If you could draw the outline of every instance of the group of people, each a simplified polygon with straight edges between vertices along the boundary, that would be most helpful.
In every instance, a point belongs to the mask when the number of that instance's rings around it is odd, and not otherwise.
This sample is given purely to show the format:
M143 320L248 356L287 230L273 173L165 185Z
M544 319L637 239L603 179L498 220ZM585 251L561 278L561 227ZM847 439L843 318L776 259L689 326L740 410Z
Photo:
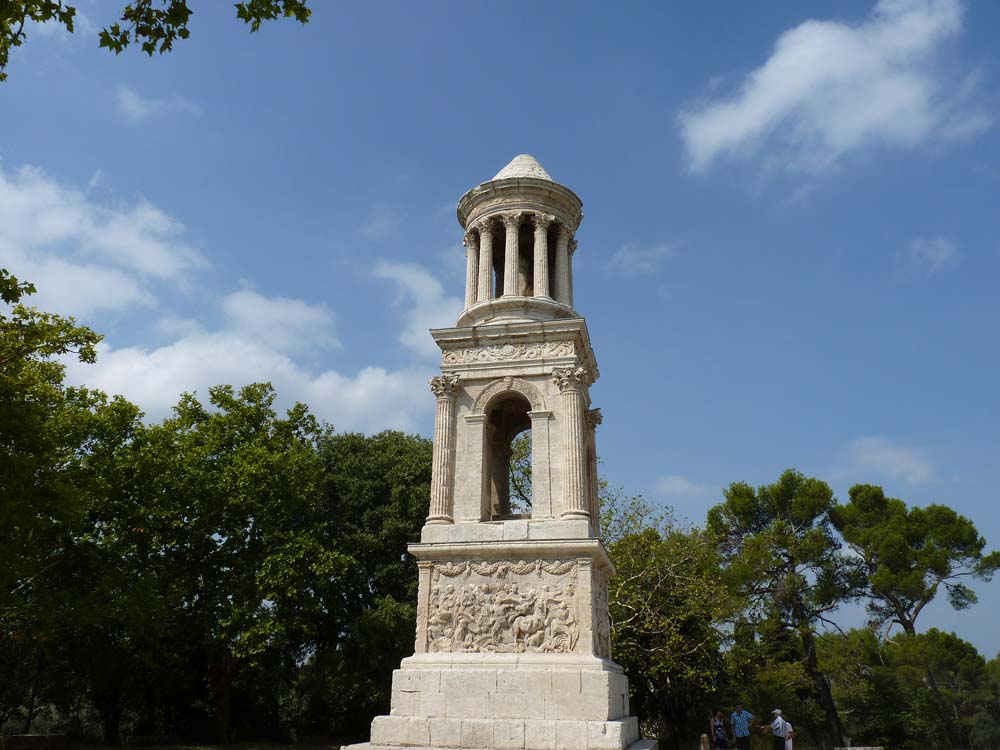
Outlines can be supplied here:
M755 727L755 716L738 703L730 716L728 730L721 710L717 710L710 716L710 730L708 736L712 738L713 750L727 750L734 745L737 750L749 750L751 733ZM771 733L773 740L773 750L793 750L794 731L792 725L784 718L780 709L773 709L772 714L773 718L770 724L763 724L756 727L764 734Z

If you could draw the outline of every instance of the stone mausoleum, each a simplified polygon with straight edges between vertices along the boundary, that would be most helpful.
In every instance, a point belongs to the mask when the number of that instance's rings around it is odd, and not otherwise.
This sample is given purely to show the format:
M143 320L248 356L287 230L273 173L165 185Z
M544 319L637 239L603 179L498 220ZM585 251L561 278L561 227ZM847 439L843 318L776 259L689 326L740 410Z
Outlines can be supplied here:
M656 743L640 739L636 717L629 715L628 679L612 658L608 609L608 581L615 571L602 544L599 523L595 431L602 414L591 406L589 388L599 376L585 321L574 308L572 261L583 204L571 190L555 182L533 157L520 154L491 180L468 191L457 204L467 250L465 308L454 327L431 331L442 352L442 373L430 382L436 401L430 510L419 543L408 547L420 568L415 650L393 674L390 715L374 718L368 750L408 748L481 748L503 750L652 750ZM531 431L531 504L529 513L512 513L509 482L512 440L527 429Z

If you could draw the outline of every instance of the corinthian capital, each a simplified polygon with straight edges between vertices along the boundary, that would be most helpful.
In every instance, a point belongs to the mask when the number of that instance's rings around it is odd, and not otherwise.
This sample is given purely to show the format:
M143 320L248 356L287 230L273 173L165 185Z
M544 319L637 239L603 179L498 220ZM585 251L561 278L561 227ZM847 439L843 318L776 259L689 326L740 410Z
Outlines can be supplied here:
M429 384L430 388L437 398L453 398L455 394L460 379L458 375L454 374L444 374L430 379Z
M574 254L577 248L577 244L578 244L576 239L571 239L568 244L568 250L570 255Z
M491 234L496 223L494 217L487 217L477 221L473 228L478 230L481 239L483 233Z
M552 373L553 380L562 393L570 390L585 387L591 382L589 371L583 367L566 367L564 368L555 368Z
M469 231L464 234L463 241L464 246L470 249L474 249L478 247L479 241L478 235L471 231Z
M502 214L502 220L507 231L518 229L523 220L523 213L519 211L515 211L513 212L509 212Z
M533 216L533 220L536 230L545 231L555 220L555 216L542 213L535 213Z
M588 410L585 414L585 418L588 428L594 429L603 422L603 417L599 408L597 408Z

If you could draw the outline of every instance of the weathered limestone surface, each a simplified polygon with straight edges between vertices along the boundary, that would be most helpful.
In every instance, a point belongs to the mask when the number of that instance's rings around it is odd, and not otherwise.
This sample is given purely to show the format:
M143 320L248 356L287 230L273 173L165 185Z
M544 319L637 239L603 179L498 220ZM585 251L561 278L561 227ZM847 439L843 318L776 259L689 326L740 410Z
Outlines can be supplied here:
M655 750L655 743L640 738L637 719L629 714L629 681L613 659L608 614L608 580L615 574L599 536L595 432L603 417L590 403L590 387L600 376L584 319L573 309L572 256L577 244L573 237L582 217L580 200L572 191L554 182L534 158L521 154L490 181L470 190L458 204L467 249L465 309L453 328L431 331L442 352L441 374L430 382L436 399L431 504L420 542L409 547L420 572L414 653L393 673L390 714L373 720L370 741L351 750L450 749L461 750ZM511 439L531 429L531 506L529 514L512 513L508 473Z

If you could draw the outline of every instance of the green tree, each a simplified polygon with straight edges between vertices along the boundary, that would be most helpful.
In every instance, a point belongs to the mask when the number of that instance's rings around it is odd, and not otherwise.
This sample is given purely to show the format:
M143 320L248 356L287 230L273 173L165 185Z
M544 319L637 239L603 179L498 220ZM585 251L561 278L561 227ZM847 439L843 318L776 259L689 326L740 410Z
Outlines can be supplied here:
M822 624L832 624L831 615L840 604L856 596L861 580L856 566L841 551L830 520L830 514L835 505L833 493L825 483L790 469L784 472L776 483L755 488L745 483L733 483L725 492L725 501L711 509L708 516L708 529L717 543L729 579L753 620L775 615L783 626L795 631L801 644L800 661L814 688L817 701L823 710L829 737L838 746L844 745L842 725L827 677L820 671L816 644L818 630Z
M210 692L219 738L229 738L233 687L246 686L250 675L262 676L275 669L290 670L307 655L306 645L315 641L327 611L339 603L345 578L354 563L332 543L335 519L328 515L319 500L323 468L316 448L325 431L300 403L278 418L273 406L275 393L269 384L255 384L236 391L227 385L210 388L210 408L190 395L183 396L170 419L146 429L133 440L127 509L144 516L139 527L162 558L164 585L185 629L198 645Z
M0 297L6 305L0 312L0 497L0 660L5 678L0 683L0 720L21 713L22 731L30 731L37 709L44 702L65 702L77 675L69 666L70 650L79 641L67 637L66 623L76 623L89 612L85 601L91 589L80 584L79 550L87 533L86 515L107 489L105 472L97 469L130 440L139 419L138 409L121 398L110 399L98 392L63 385L64 366L57 357L75 356L86 363L94 359L99 336L71 319L35 310L22 301L35 290L31 284L22 283L5 271L0 271Z
M122 9L119 22L113 23L101 30L98 37L100 45L118 54L134 43L150 56L171 51L175 41L187 39L190 34L188 25L193 12L189 7L188 0L134 0ZM0 4L0 81L7 80L5 72L11 49L22 45L26 39L28 22L61 24L70 34L75 31L76 7L61 0L3 0ZM281 17L293 18L303 24L307 23L311 14L307 0L244 0L235 4L237 18L249 25L251 32L256 32L263 22Z
M391 674L403 657L412 654L416 611L417 567L406 552L407 544L418 541L429 508L432 455L431 441L392 430L369 436L353 433L325 436L320 442L319 455L324 467L323 496L324 511L336 522L335 544L355 561L341 591L341 608L328 621L316 645L308 676L311 691L302 702L312 730L327 733L333 729L363 737L374 714L388 711Z
M972 579L988 581L1000 566L1000 551L985 553L986 543L972 522L946 506L934 504L924 507L908 508L903 501L885 496L882 487L860 484L849 489L849 502L832 509L831 520L863 564L867 582L868 611L876 624L900 625L907 634L915 635L917 617L943 588L952 607L959 611L977 602L975 592L962 581Z
M649 722L663 742L679 747L708 711L710 697L718 692L718 679L722 671L720 647L724 640L720 626L732 613L732 602L726 590L712 544L702 530L681 528L667 512L657 512L644 499L605 492L603 526L610 556L618 571L609 583L609 610L611 615L613 655L629 675L635 711Z

